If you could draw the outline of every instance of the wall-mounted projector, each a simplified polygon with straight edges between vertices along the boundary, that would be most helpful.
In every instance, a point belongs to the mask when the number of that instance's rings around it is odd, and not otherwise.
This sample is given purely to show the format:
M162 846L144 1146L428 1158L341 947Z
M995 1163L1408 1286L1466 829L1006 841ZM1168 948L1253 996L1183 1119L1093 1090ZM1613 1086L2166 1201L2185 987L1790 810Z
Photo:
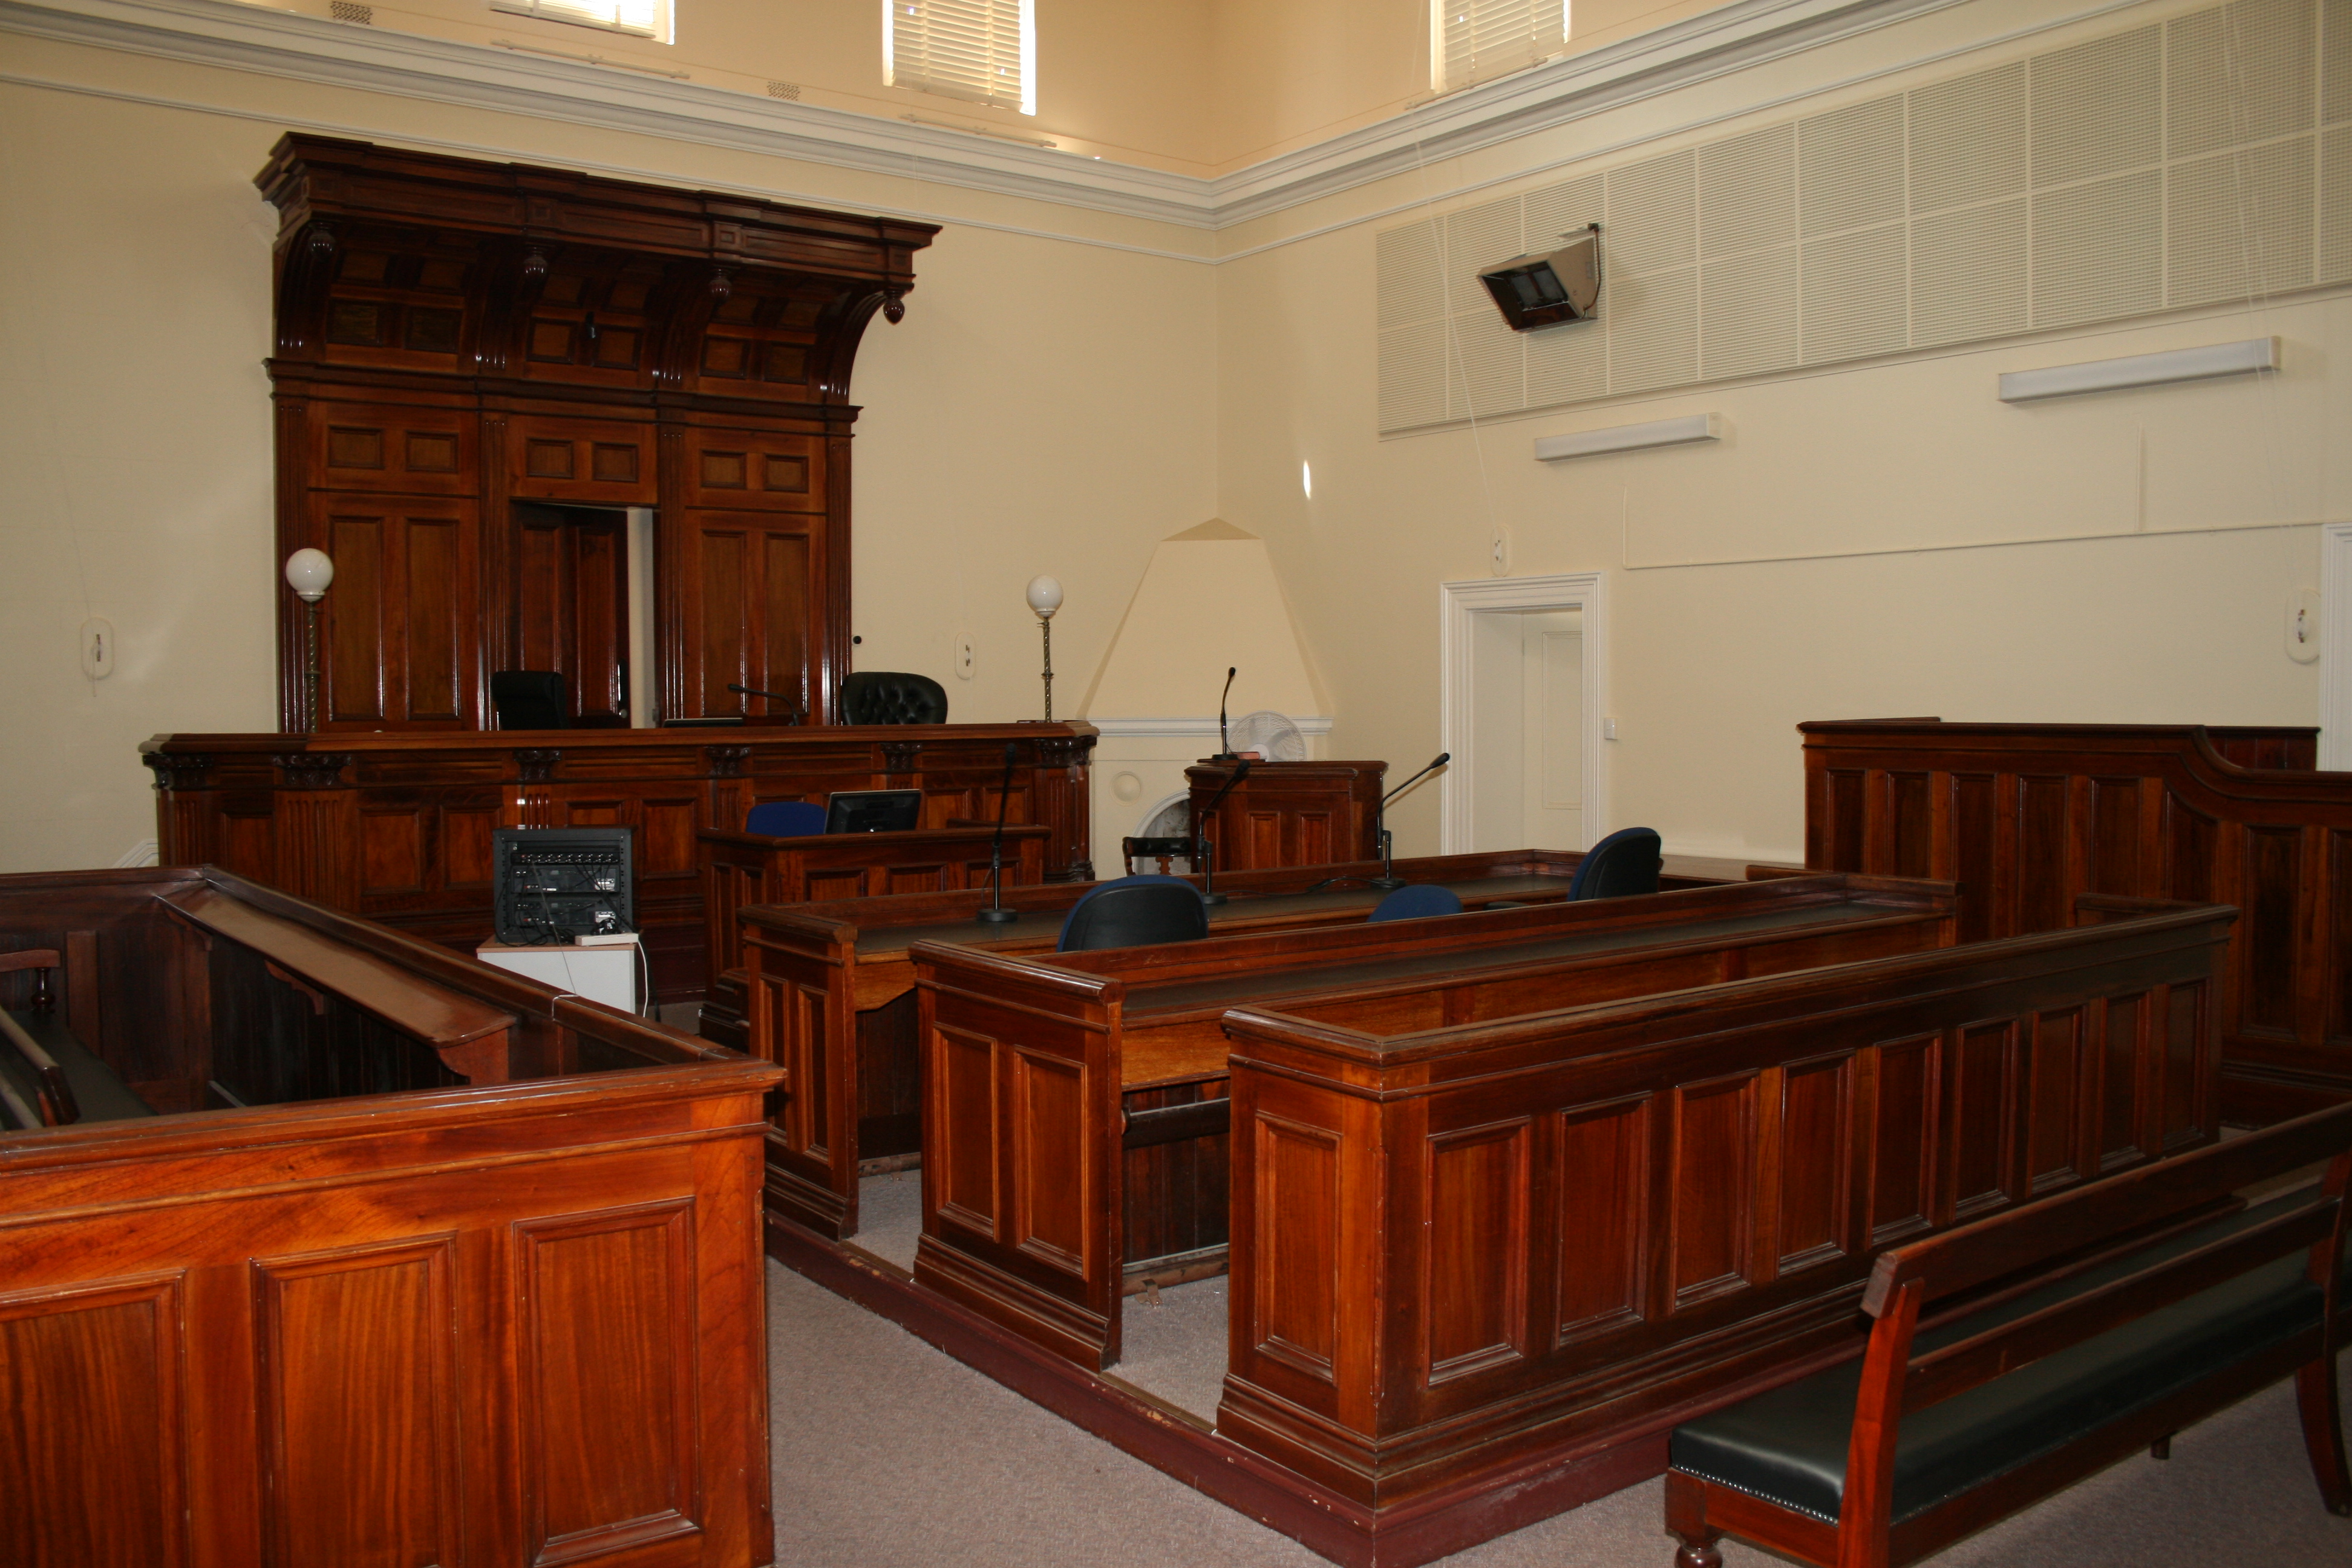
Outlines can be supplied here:
M1595 223L1556 251L1521 256L1480 270L1477 276L1514 330L1525 331L1562 322L1590 320L1595 313L1601 280L1599 223Z

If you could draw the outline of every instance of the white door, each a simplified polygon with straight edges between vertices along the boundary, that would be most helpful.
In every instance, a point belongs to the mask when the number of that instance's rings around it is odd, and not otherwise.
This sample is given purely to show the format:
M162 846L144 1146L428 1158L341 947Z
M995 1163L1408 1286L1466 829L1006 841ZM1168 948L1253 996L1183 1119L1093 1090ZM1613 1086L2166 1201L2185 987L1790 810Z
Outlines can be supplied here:
M1521 847L1574 850L1585 847L1582 826L1582 618L1580 611L1519 612L1521 637L1522 743Z
M1527 847L1582 848L1582 616L1580 611L1483 611L1470 616L1474 678L1470 732L1474 847L1481 850Z

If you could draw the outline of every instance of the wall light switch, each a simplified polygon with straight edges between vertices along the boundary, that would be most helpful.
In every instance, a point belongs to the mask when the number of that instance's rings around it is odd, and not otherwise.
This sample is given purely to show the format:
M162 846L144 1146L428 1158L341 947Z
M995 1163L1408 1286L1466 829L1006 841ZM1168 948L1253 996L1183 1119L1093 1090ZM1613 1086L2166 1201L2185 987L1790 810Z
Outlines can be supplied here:
M975 654L973 640L969 634L959 634L955 639L953 662L956 674L961 679L971 680L974 678Z
M1602 732L1604 741L1614 742L1619 741L1618 720L1613 717L1605 717L1602 721Z
M1507 529L1496 528L1490 540L1490 558L1492 575L1502 576L1509 574L1511 567L1511 537Z
M2285 648L2290 658L2300 663L2312 663L2319 658L2321 617L2320 595L2315 590L2305 589L2291 594L2286 606L2285 627Z
M115 631L109 620L94 617L83 622L80 630L80 658L85 676L92 680L104 679L112 673L115 654Z

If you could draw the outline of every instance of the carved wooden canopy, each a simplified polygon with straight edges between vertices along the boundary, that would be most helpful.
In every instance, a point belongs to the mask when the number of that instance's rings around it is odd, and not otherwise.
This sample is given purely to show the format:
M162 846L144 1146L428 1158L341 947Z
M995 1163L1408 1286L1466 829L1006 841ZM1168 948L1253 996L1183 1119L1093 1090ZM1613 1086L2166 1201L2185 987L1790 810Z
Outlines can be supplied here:
M573 722L627 723L625 552L614 508L656 509L654 642L661 716L772 715L795 706L827 721L848 661L850 371L864 327L877 309L895 322L932 226L643 185L530 165L496 164L289 133L256 182L282 215L275 258L280 554L312 544L334 556L338 575L323 604L320 712L304 697L303 615L289 593L281 611L281 703L289 729L487 729L488 678L495 669L555 669L567 677ZM779 703L728 692L730 682L787 694Z

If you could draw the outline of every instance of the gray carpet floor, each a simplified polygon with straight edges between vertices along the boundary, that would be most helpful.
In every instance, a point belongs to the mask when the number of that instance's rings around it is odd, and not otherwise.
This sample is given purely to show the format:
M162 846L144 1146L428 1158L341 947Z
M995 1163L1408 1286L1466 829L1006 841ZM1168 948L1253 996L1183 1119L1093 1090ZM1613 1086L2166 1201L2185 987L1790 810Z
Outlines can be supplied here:
M870 1568L953 1563L971 1568L1115 1564L1118 1568L1205 1568L1215 1563L1311 1568L1324 1560L1081 1431L862 1309L772 1263L769 1289L777 1563ZM2324 1513L2303 1456L2290 1385L2280 1385L2179 1436L2168 1462L2137 1457L1933 1559L1948 1568L2059 1564L2073 1568L2217 1568L2352 1563L2352 1521ZM1670 1568L1674 1543L1660 1532L1662 1485L1653 1480L1447 1558L1448 1568ZM1202 1388L1200 1325L1223 1321L1223 1281L1211 1280L1166 1292L1159 1309L1129 1302L1129 1355L1119 1373L1191 1408L1214 1407L1214 1378ZM867 1214L858 1244L878 1253L899 1243L911 1260L913 1232L895 1216L898 1190ZM1764 1568L1781 1560L1725 1543L1730 1568ZM894 1186L919 1191L913 1172Z

